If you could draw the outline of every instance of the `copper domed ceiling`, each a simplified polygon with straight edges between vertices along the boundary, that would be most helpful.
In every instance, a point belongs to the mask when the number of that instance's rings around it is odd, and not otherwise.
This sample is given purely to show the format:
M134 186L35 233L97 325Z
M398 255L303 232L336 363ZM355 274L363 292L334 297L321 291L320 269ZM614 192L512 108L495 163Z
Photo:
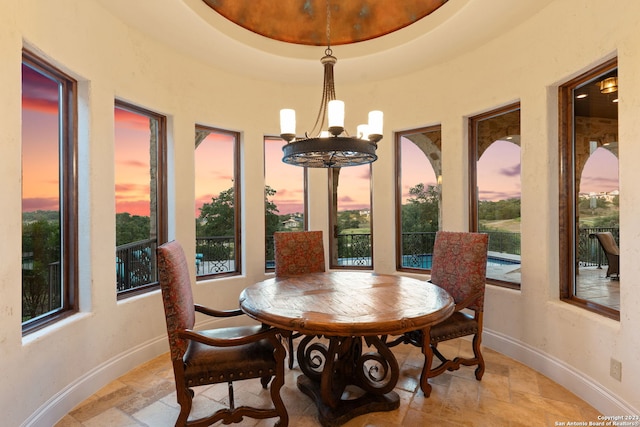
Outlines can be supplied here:
M202 0L210 7L229 20L253 32L272 39L290 43L318 46L327 44L327 0ZM330 2L331 22L331 45L349 44L376 38L408 26L433 12L447 2L446 0L334 0Z

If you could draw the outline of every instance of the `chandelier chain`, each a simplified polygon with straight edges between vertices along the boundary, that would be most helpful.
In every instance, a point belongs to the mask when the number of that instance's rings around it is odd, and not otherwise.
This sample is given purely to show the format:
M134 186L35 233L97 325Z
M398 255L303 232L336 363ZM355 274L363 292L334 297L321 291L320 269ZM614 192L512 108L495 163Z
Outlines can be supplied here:
M326 27L327 43L327 55L331 55L330 33L330 22L331 18L330 7L330 2L331 1L327 0L326 5L328 6L326 7L327 13Z

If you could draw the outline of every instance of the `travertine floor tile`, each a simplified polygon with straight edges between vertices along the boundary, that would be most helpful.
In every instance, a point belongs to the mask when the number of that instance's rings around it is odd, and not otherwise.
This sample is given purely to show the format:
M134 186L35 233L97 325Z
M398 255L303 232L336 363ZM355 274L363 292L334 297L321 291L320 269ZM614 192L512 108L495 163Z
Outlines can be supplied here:
M343 427L391 427L429 425L442 427L463 426L477 427L492 426L518 427L523 426L553 426L556 421L597 420L598 412L576 396L537 372L497 352L487 349L483 351L487 368L481 383L475 379L474 367L464 367L431 379L432 390L430 398L425 398L418 384L424 359L419 349L408 345L400 345L393 348L402 371L395 390L400 395L401 405L398 410L362 415L347 422ZM171 363L167 353L136 368L104 387L77 407L57 423L55 427L158 427L173 426L179 412L176 398ZM296 378L302 374L296 363L293 370L287 369L285 381L281 394L289 413L289 427L319 427L316 408L312 400L297 389ZM207 415L229 403L226 383L196 388L191 419ZM270 406L269 392L257 380L234 383L236 406L243 404ZM459 351L470 354L469 341L455 340L440 344L439 349L446 354ZM257 420L245 418L240 425L248 427L272 427L277 419Z

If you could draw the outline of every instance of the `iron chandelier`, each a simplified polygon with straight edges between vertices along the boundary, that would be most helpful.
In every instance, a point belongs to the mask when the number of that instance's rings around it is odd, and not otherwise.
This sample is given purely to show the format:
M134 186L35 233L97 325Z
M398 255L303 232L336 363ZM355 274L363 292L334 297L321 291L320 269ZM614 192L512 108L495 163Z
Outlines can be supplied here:
M325 56L320 60L324 67L323 93L319 112L310 135L306 131L304 137L297 137L295 113L294 109L284 109L280 110L281 137L288 142L283 147L283 162L288 164L305 167L326 168L353 166L371 163L377 159L376 150L378 141L382 139L383 112L375 110L368 113L368 124L357 126L357 136L350 136L344 126L344 101L336 100L333 68L337 60L332 54L330 42L330 6L327 0L327 47L325 51ZM321 130L325 122L329 125L327 130Z

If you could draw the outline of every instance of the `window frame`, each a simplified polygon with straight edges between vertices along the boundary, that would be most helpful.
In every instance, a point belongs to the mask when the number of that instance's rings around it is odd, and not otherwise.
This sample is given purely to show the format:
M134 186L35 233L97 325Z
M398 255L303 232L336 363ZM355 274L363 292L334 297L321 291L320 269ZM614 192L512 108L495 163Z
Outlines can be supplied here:
M574 110L573 90L579 86L619 67L617 57L606 61L599 65L562 84L558 88L559 130L559 281L559 294L560 300L565 302L618 321L620 320L620 311L591 301L580 298L575 295L576 279L575 269L576 263L575 243L576 239L576 198L575 177Z
M212 274L196 275L196 281L202 281L241 275L242 273L242 254L241 211L242 207L241 202L241 162L240 160L241 152L240 148L241 144L241 136L240 132L199 124L195 124L195 130L196 134L200 131L205 131L211 133L217 133L232 136L234 140L233 154L234 158L233 160L234 204L234 263L235 269L232 271ZM194 148L194 156L199 145Z
M22 323L22 336L27 335L74 314L78 311L78 222L77 218L78 204L77 163L78 137L78 94L77 81L69 75L27 49L23 49L21 63L51 78L58 83L60 96L59 103L59 124L58 151L60 156L58 162L58 169L61 182L59 183L61 219L60 223L61 253L61 307L56 310Z
M158 136L157 149L155 154L156 158L156 230L157 236L156 243L156 247L166 242L168 238L168 225L167 220L168 216L167 193L167 117L148 109L126 101L114 99L114 109L119 108L155 119L158 124ZM159 289L159 283L157 279L157 261L155 252L151 254L153 266L152 267L156 272L156 280L135 288L120 291L116 291L118 301ZM114 153L115 151L115 138L114 140Z
M477 142L478 134L477 130L479 122L508 113L519 110L521 116L521 103L518 101L485 112L468 118L468 133L469 137L468 150L469 190L468 194L469 200L469 232L478 232L479 228L479 216L478 209L479 205L477 172L478 152L478 146ZM486 282L490 284L510 289L521 290L521 283L510 282L487 277Z
M395 201L396 235L396 270L404 272L420 274L430 274L431 268L416 268L403 266L403 251L402 208L402 138L409 135L439 131L442 137L442 124L434 124L434 125L413 129L403 131L395 132L394 137L396 190ZM440 204L439 208L439 216L442 214L442 207ZM433 170L438 180L438 171ZM440 203L442 202L442 194L440 197ZM443 219L439 217L440 224ZM442 154L442 149L439 153Z

